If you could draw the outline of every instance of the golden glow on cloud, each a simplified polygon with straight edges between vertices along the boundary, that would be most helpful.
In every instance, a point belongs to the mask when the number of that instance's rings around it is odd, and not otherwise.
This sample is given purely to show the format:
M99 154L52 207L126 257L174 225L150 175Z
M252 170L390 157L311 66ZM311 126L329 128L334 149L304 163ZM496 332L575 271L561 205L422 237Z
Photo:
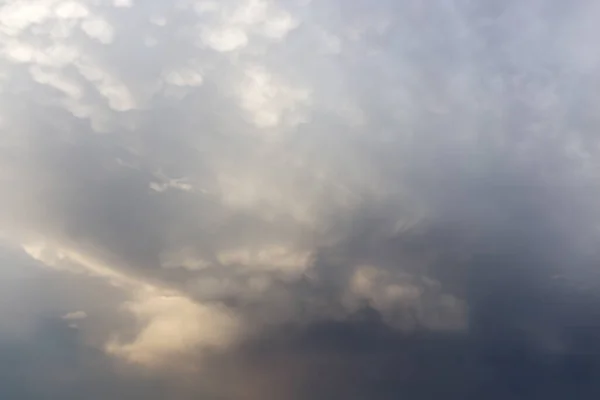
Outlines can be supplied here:
M160 286L129 275L73 250L53 246L46 242L22 245L26 252L34 258L51 267L72 272L88 274L94 277L103 279L127 292L132 299L122 305L122 310L132 315L138 322L140 329L131 341L122 341L116 336L106 344L106 350L110 353L132 362L152 366L156 366L172 358L205 348L217 349L232 344L240 332L241 324L234 312L221 305L209 304L201 304L172 289ZM78 313L66 314L65 319L78 319L84 314Z

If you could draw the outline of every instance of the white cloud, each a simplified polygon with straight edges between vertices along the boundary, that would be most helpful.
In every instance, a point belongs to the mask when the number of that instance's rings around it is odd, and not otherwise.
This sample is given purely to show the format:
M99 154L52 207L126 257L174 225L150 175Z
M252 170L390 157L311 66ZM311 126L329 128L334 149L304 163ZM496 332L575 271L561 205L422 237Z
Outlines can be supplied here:
M113 4L115 7L122 8L128 8L133 7L134 3L134 0L113 0Z
M124 305L124 309L134 315L143 325L142 329L133 341L124 343L118 340L114 340L108 343L107 350L111 353L124 358L132 362L150 366L159 365L171 357L184 356L190 352L205 348L219 349L230 345L235 339L240 330L239 321L231 312L220 306L198 304L183 296L150 294L152 295L141 295L138 299Z
M115 33L114 27L105 20L99 17L93 17L83 21L81 25L82 29L89 37L98 41L103 44L107 44L111 43L114 39Z
M306 118L303 108L308 105L310 98L310 90L291 86L279 81L264 68L259 66L251 66L244 71L244 78L240 86L239 91L241 106L248 111L254 124L262 128L275 127L283 123L284 117L287 117L287 121L293 125L299 122L303 122Z
M189 86L193 87L202 85L204 80L202 74L198 71L192 68L181 68L168 71L164 74L166 82L176 86Z
M70 328L77 329L79 328L79 321L81 321L87 318L87 314L83 311L74 311L76 312L71 312L64 315L62 317L63 320L67 321Z
M113 286L132 291L145 290L151 290L153 286L128 275L116 269L102 263L89 256L68 248L57 245L49 241L40 240L23 243L22 247L26 253L34 259L39 261L45 266L53 268L58 270L72 273L83 274L93 277L105 279Z
M239 266L256 271L267 271L280 272L293 276L301 274L310 267L311 255L310 251L294 249L288 246L280 245L267 245L265 246L236 248L220 252L217 257L221 264L227 266Z
M32 25L42 23L50 17L51 13L51 8L53 1L45 1L41 0L35 1L24 0L18 1L19 0L6 3L0 7L0 30L5 33L11 35L15 35Z
M127 111L135 108L136 106L135 101L127 87L117 82L104 81L100 81L98 87L101 94L108 99L108 103L111 108L116 111Z
M73 321L79 320L86 319L88 314L83 311L75 311L66 314L62 316L62 320Z
M263 0L246 0L238 2L235 7L228 7L217 15L221 16L215 19L209 26L203 26L201 37L203 44L219 52L230 52L242 49L250 44L250 36L258 34L271 39L278 40L284 39L290 31L298 26L299 22L288 13ZM202 15L219 9L211 3L200 3L195 6L197 12Z
M263 31L266 36L273 39L280 40L284 39L289 33L299 25L299 22L292 17L289 13L280 12L275 15L264 22Z
M55 9L55 15L60 18L67 19L78 19L87 17L89 14L89 10L85 6L80 3L73 1L66 1L58 4Z
M203 304L195 302L182 293L130 275L74 250L59 247L47 242L32 242L22 245L26 252L45 265L65 271L87 274L105 280L114 286L126 291L133 299L122 305L123 311L132 315L142 327L132 340L123 340L116 336L106 342L106 350L110 353L134 363L143 364L147 366L158 366L174 357L184 355L191 351L206 349L222 348L232 344L239 336L242 327L241 322L234 312L218 304ZM72 320L81 319L83 313L67 314L64 319Z
M159 192L163 192L169 189L175 189L183 191L189 192L193 191L193 186L189 183L185 182L185 180L179 180L175 179L168 182L160 183L154 182L150 183L150 188L155 191Z
M239 6L235 8L228 18L229 23L244 25L255 25L264 21L269 10L269 4L264 0L245 0L240 2Z
M64 75L54 71L46 70L36 65L35 65L30 68L31 77L38 83L52 87L62 92L68 97L76 100L81 98L83 95L83 88L78 84Z
M24 42L16 40L7 40L4 44L3 52L10 61L22 63L34 63L39 65L59 68L69 64L76 60L79 54L76 48L63 44L56 44L46 47L39 48Z
M108 104L110 108L116 111L127 111L136 108L137 104L133 94L129 88L118 79L105 71L91 60L87 59L79 59L75 64L81 74L89 81L94 84L99 93L108 100Z
M32 46L27 44L16 41L7 41L4 46L3 50L8 59L15 62L24 63L31 62L34 58L36 53L36 49Z
M236 27L213 27L211 28L204 28L204 29L201 35L202 43L219 52L229 52L243 48L248 44L248 38L244 30Z
M371 266L359 266L354 272L349 281L345 302L351 308L361 308L365 299L383 315L388 322L402 329L412 329L415 322L422 326L435 329L466 330L466 318L467 312L465 303L451 295L441 292L443 288L440 283L422 276L414 276L401 272L392 272L388 270ZM411 319L417 318L418 322Z

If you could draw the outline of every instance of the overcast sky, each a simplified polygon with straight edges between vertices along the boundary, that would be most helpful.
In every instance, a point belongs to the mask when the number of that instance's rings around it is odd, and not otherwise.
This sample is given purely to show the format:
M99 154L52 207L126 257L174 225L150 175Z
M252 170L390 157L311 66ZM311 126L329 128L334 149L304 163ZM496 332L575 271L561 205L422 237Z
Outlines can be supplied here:
M0 398L20 400L56 399L245 400L598 399L600 388L600 3L591 0L5 0L0 1Z

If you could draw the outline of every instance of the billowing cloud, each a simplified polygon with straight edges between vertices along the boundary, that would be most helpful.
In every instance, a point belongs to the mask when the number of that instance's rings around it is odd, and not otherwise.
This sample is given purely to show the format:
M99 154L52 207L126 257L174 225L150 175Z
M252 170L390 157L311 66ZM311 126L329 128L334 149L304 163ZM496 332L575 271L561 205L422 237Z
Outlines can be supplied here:
M599 179L597 23L600 8L591 1L435 1L177 0L173 1L19 0L0 5L0 314L0 397L46 398L299 399L563 398L577 390L581 398L594 398L600 371Z

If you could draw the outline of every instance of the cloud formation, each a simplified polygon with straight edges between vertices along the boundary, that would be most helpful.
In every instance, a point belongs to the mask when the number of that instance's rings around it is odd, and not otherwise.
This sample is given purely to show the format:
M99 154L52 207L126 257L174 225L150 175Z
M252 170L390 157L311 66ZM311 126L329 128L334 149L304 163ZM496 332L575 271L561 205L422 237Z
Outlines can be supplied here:
M599 56L596 47L598 6L591 1L435 1L177 0L173 1L19 0L0 5L0 314L0 393L9 398L64 398L279 399L355 399L562 398L576 390L585 398L595 398L600 367L598 244L600 225L597 122Z

